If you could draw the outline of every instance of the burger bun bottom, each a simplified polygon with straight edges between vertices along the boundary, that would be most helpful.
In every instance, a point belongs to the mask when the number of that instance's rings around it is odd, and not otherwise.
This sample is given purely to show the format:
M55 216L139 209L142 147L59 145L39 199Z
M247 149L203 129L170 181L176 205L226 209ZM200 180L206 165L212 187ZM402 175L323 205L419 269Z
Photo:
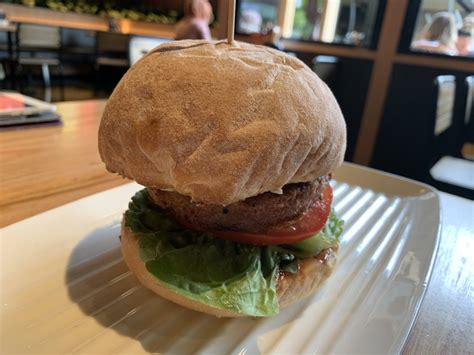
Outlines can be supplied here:
M280 275L278 282L278 297L280 309L284 308L314 293L330 275L335 264L337 253L337 247L324 250L316 257L311 258L299 259L299 272L296 274L286 274ZM164 286L160 285L152 275L147 270L139 255L138 237L122 222L121 240L123 257L129 269L135 274L138 279L144 286L163 298L185 307L196 311L213 315L217 317L241 317L247 315L234 312L209 306L191 299L185 297Z

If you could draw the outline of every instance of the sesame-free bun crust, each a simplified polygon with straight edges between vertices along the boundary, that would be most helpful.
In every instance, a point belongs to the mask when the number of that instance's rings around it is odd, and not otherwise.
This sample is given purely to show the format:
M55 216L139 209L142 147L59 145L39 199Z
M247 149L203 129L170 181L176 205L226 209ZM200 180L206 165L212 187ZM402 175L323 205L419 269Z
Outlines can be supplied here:
M284 308L314 293L329 276L333 269L336 261L337 247L325 250L318 257L299 260L300 270L296 275L288 274L279 278L278 285L278 296L280 309ZM168 300L190 309L220 317L241 317L247 315L212 307L190 299L183 296L164 286L160 285L157 281L147 270L144 263L140 258L139 254L138 239L128 227L122 222L121 240L123 257L128 267L136 276L143 285L158 295Z
M329 88L301 61L282 52L265 47L236 42L233 46L224 42L178 41L163 44L151 51L127 72L115 89L107 104L99 130L99 150L108 170L134 180L143 185L163 189L172 189L181 194L189 196L196 202L226 205L269 191L277 192L288 183L307 182L331 172L342 163L346 142L346 131L344 119L337 103Z

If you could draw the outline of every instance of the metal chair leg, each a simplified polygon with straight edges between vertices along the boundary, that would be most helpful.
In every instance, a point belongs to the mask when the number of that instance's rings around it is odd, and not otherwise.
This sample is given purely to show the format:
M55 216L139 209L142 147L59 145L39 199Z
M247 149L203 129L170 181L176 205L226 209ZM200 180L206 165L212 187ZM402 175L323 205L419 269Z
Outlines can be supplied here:
M4 68L3 63L0 63L0 81L4 81L6 77L5 71Z
M65 84L64 71L64 67L62 63L61 62L59 66L60 80L60 99L61 101L65 101Z
M17 90L21 93L25 92L24 91L24 84L23 80L25 79L24 76L24 72L23 67L19 62L15 67L13 72L12 73L12 90Z
M51 102L51 82L50 77L49 68L48 64L44 63L42 65L42 70L43 78L45 86L45 101L47 102Z

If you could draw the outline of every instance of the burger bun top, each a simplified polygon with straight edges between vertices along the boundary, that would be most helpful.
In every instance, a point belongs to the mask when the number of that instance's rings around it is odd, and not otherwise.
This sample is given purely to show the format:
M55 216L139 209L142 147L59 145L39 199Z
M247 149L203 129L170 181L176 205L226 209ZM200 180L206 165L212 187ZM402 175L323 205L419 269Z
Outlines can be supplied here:
M346 127L341 111L332 93L325 83L301 61L282 52L265 47L236 42L232 46L225 42L177 41L163 44L151 51L126 73L109 99L99 128L99 151L107 169L149 187L171 190L191 197L193 201L212 204L227 205L267 191L280 192L287 183L308 182L331 172L342 163L346 142Z

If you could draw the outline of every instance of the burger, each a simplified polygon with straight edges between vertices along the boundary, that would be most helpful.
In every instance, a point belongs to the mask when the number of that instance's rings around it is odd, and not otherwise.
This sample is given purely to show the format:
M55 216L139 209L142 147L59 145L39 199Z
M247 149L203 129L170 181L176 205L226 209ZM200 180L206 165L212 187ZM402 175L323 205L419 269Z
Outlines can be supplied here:
M220 317L252 316L256 317L273 316L281 309L315 292L329 275L335 264L342 223L331 210L332 197L331 174L342 162L346 144L346 128L340 109L330 89L301 61L284 53L265 47L236 42L177 41L163 44L150 52L127 72L116 87L106 106L99 129L99 152L108 170L134 180L145 187L132 198L122 222L121 243L125 262L143 285L162 297L188 308Z

